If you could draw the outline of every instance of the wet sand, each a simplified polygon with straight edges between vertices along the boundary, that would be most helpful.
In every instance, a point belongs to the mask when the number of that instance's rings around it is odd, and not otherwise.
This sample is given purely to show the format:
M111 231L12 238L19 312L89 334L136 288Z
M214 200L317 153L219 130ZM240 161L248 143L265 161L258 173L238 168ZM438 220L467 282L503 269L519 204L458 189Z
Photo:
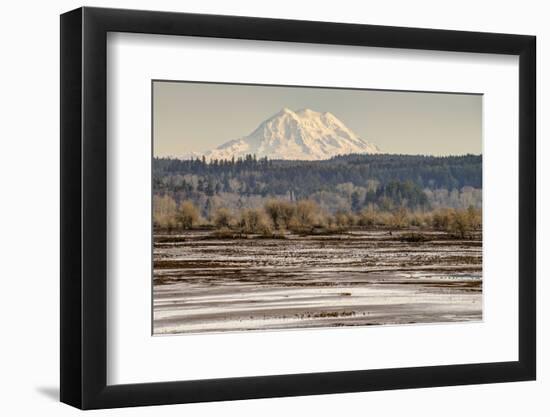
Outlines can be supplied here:
M403 242L400 238L410 232L354 231L343 234L323 236L289 236L285 239L213 239L209 231L192 231L179 234L155 234L153 296L154 334L185 333L350 326L476 321L482 320L482 250L480 236L470 240L457 240L437 232L422 232L429 241L414 243Z

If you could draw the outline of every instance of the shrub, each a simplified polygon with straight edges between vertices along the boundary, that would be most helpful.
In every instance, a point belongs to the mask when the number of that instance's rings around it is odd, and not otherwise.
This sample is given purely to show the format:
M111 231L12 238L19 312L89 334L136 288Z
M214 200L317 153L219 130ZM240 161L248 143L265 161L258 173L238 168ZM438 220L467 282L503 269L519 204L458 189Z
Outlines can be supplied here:
M367 209L362 210L358 217L358 224L361 226L368 226L366 227L374 226L376 223L376 212L371 208Z
M272 233L271 226L268 218L263 210L255 209L246 209L241 212L241 217L239 223L241 230L245 233L258 233L267 234Z
M420 227L425 227L431 225L430 218L430 216L425 213L419 212L415 212L410 215L409 216L409 223L411 226Z
M407 211L404 207L400 207L400 208L393 211L390 223L390 226L394 228L403 228L407 226L408 224Z
M179 210L176 215L176 222L178 226L184 229L190 229L199 222L199 211L197 207L190 201L185 201L180 204Z
M476 209L472 206L470 205L467 210L467 215L469 224L472 230L478 230L481 228L482 222L482 214L480 209Z
M452 220L449 226L452 233L456 234L462 238L464 238L467 232L470 228L468 217L468 213L463 210L455 210L452 216Z
M155 195L153 198L153 221L155 226L158 227L171 229L171 228L175 227L175 217L177 209L176 203L172 197L168 195L160 196Z
M301 227L312 227L316 223L319 211L319 209L316 203L310 200L302 200L297 203L296 208L296 220L297 224Z
M295 215L295 207L291 202L283 200L269 200L264 207L265 211L271 220L274 227L278 229L284 228L288 228L291 224Z
M230 228L233 223L233 216L230 210L226 208L218 208L213 216L213 222L215 226L219 229L226 228Z
M432 218L432 228L439 230L449 230L452 219L452 215L453 211L452 209L440 209L433 213Z
M482 224L481 211L470 206L467 210L459 209L440 209L432 214L432 227L439 230L443 230L456 235L462 238L466 237L468 231L480 229Z
M335 225L341 228L351 227L355 224L356 220L355 216L351 213L342 211L338 211L334 216L334 221Z

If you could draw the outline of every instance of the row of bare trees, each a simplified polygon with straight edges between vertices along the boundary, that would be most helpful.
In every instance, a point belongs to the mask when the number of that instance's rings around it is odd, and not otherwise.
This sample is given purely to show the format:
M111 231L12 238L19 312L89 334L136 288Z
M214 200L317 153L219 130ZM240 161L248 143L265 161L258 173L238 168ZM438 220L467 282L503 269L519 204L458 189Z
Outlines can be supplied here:
M168 230L189 229L201 227L208 227L220 230L233 230L242 233L256 233L268 235L276 231L287 231L307 233L315 229L334 230L344 230L354 228L382 228L395 229L412 228L441 230L463 237L469 232L481 230L482 224L481 210L471 207L464 209L442 208L430 211L412 211L404 207L389 211L381 211L371 205L358 213L339 211L333 214L323 211L313 200L301 200L297 202L275 199L269 200L260 208L246 208L238 210L231 210L222 207L217 209L207 218L201 218L199 209L189 200L183 201L178 206L170 196L155 196L153 206L155 227Z

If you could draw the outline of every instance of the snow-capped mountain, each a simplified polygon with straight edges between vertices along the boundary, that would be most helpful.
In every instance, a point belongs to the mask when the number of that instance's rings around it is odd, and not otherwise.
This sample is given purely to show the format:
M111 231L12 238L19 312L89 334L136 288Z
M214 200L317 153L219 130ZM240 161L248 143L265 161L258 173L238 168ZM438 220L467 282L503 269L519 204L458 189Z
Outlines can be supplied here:
M285 108L279 112L263 122L248 136L229 141L203 154L208 160L215 159L228 159L241 157L250 154L255 154L259 158L266 156L270 159L299 160L320 160L330 158L334 156L355 153L380 153L379 147L360 138L331 113L327 112L322 113L307 109L295 111Z

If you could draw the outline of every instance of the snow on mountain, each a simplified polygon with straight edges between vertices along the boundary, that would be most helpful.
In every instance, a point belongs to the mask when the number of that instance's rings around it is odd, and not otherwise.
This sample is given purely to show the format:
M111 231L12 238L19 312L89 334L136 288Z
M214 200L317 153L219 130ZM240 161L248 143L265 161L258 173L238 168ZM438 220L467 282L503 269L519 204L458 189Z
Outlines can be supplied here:
M242 157L248 154L254 154L259 158L266 156L270 159L299 160L318 160L327 159L339 155L355 153L380 153L379 147L360 138L331 113L327 112L322 113L307 109L295 111L285 108L279 112L263 122L248 136L229 141L203 154L207 160L216 159L228 159Z

